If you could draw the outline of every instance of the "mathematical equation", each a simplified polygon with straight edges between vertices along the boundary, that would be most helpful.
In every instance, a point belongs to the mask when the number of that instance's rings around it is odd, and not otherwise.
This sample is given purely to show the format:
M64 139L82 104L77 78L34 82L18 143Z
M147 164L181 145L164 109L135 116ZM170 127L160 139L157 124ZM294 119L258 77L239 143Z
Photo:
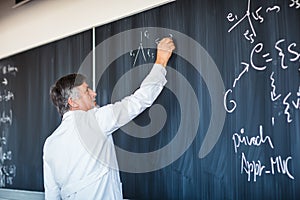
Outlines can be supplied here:
M233 90L244 75L249 72L250 67L257 71L263 71L267 69L267 63L273 63L273 59L270 53L264 51L264 43L257 43L251 51L249 62L240 62L245 67L242 71L235 79L233 83L231 88L226 91L224 97L224 107L227 112L230 113L234 112L237 107L237 103L235 99L229 97L234 91ZM287 122L290 123L292 120L291 112L290 111L293 106L296 110L300 110L300 86L296 93L297 99L292 99L291 95L291 91L284 95L281 93L277 93L277 89L276 85L277 83L274 76L275 72L273 71L270 75L270 84L271 88L270 95L271 102L278 105L281 96L285 96L281 102L285 108L282 112L286 117ZM296 43L287 44L287 49L283 49L280 45L286 42L285 39L280 39L275 43L274 47L277 52L277 56L280 61L280 68L283 70L287 70L289 66L286 64L287 62L294 63L300 62L300 51L296 49L297 45ZM264 64L258 64L253 61L258 59L264 60ZM275 116L271 118L273 126L275 123ZM287 59L287 54L289 55L289 59ZM297 71L300 70L298 67Z
M235 28L244 21L248 22L249 29L246 29L244 33L243 34L246 40L250 41L250 43L254 43L256 36L257 38L257 33L253 24L254 20L255 21L261 24L264 22L264 18L262 14L262 13L266 14L270 13L274 13L276 14L280 12L282 8L278 5L274 5L269 7L264 8L261 6L252 12L251 7L251 0L248 0L247 7L245 14L241 17L231 12L228 13L227 17L226 17L230 24L234 24L228 29L228 33L235 29ZM289 7L293 7L297 9L299 9L300 5L300 0L290 0L290 2Z
M18 68L14 66L10 65L6 65L4 66L0 66L0 104L3 109L0 112L0 129L1 133L0 142L0 187L4 187L7 185L13 185L13 180L16 175L16 171L17 169L15 165L12 160L13 156L13 152L10 149L8 145L8 141L10 130L11 125L12 127L13 121L13 111L11 102L15 99L14 93L10 88L10 81L12 81L18 72Z
M151 40L150 35L150 33L146 30L140 32L140 38L139 45L137 49L138 50L130 50L129 55L134 58L133 66L135 66L138 58L141 55L144 61L146 62L148 59L153 60L155 57L155 51L149 48L144 48L143 43L143 39L150 40ZM155 38L154 41L157 45L159 43L160 39L161 38ZM168 34L170 35L168 36L172 38L173 36L172 34Z
M275 157L271 156L269 159L268 165L263 164L260 160L253 161L248 161L246 156L244 152L241 152L241 166L240 170L241 174L246 173L247 175L247 180L256 182L258 177L262 176L264 174L271 175L280 174L287 175L290 179L294 179L293 175L289 168L289 164L292 160L292 156L288 156L285 160L280 156ZM239 148L243 146L246 147L253 147L257 148L263 145L269 146L272 149L274 149L274 145L270 136L265 136L264 133L263 127L261 124L259 127L259 134L251 137L246 134L244 128L241 128L240 133L234 133L232 137L235 154L237 154Z
M230 25L227 33L231 32L242 23L246 23L248 29L244 30L243 35L246 40L254 44L254 47L251 49L249 59L240 63L242 67L241 72L237 74L230 88L225 92L223 101L225 109L227 113L233 113L239 106L234 94L236 88L244 76L252 70L259 72L269 72L267 81L270 89L267 89L269 98L275 112L271 112L270 119L272 126L274 126L278 117L283 116L285 121L290 124L293 120L293 114L300 109L300 85L293 86L289 91L281 91L283 87L279 83L286 83L288 80L283 81L282 72L287 74L293 69L297 76L300 71L300 50L296 42L289 42L285 39L278 39L273 45L270 52L265 46L263 42L257 42L255 45L255 40L257 36L256 26L263 23L270 14L275 15L280 14L282 7L278 5L274 4L270 6L260 6L252 11L251 0L248 0L245 14L240 17L232 12L228 12L227 19ZM264 175L273 175L280 174L285 175L290 179L294 180L294 176L290 167L293 160L292 156L283 157L280 155L270 156L263 159L251 158L251 153L245 153L244 149L266 148L275 149L271 136L265 135L263 125L259 125L258 131L255 135L246 132L245 128L242 128L238 131L232 134L232 140L235 154L240 154L240 173L247 175L247 180L256 182L258 178ZM289 3L289 8L300 9L300 0L291 0Z

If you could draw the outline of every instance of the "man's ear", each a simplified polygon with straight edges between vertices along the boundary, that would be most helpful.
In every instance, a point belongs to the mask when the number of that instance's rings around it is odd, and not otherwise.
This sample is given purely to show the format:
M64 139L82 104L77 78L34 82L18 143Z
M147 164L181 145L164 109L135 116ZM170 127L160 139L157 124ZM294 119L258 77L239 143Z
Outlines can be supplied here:
M75 102L77 101L74 101L70 96L68 99L68 104L70 105L70 109L73 110L79 107L79 105Z

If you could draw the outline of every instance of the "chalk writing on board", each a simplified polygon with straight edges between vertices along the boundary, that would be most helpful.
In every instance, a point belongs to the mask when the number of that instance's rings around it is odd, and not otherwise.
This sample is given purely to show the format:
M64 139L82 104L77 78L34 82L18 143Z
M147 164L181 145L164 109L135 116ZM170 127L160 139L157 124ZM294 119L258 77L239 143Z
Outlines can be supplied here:
M234 148L236 154L238 149L241 145L250 146L260 146L260 145L265 143L267 144L273 149L274 147L271 139L270 136L264 136L263 133L263 128L261 124L259 130L259 135L257 136L252 137L244 136L245 131L243 127L240 131L240 133L234 133L232 137L232 139L234 143Z
M274 126L276 117L284 114L287 123L293 122L292 109L300 110L300 86L298 86L298 90L296 93L297 98L295 99L292 91L278 91L277 86L281 83L276 79L280 72L289 70L290 66L291 63L300 62L300 53L295 42L288 43L285 39L278 39L273 46L276 53L276 59L274 59L270 52L266 50L264 44L261 42L256 44L252 49L250 53L249 60L241 62L242 70L236 77L233 82L232 87L227 90L224 95L224 104L225 110L229 113L233 113L238 107L238 103L235 99L233 94L236 87L246 74L250 72L250 69L263 72L272 71L269 76L271 92L270 93L270 97L271 103L277 106L281 103L280 111L277 116L272 116L271 117L272 126ZM246 155L242 150L241 154L240 167L240 174L247 174L247 180L256 182L257 178L265 174L273 175L278 174L283 174L294 180L294 178L289 167L289 163L292 162L292 157L287 155L286 159L279 155L269 157L269 159L262 161L259 159L249 159L250 155ZM232 136L233 145L235 154L238 154L240 148L245 149L245 147L251 148L257 148L264 144L274 150L274 146L270 136L265 136L263 130L263 126L259 125L259 134L251 137L247 135L244 128L241 128L239 132L235 132ZM231 22L238 21L229 29L228 33L235 28L240 23L247 18L252 32L250 35L248 29L244 35L253 44L256 33L251 21L250 8L250 0L248 2L248 9L244 17L239 20L237 16L233 16L232 12L228 14L227 19ZM261 23L263 22L263 17L259 14L263 7L259 7L252 15L253 18ZM278 6L275 6L266 8L266 13L274 11L279 12L281 8ZM278 65L276 72L272 70L266 70L274 64L274 65ZM298 1L292 1L291 7L295 6L297 8ZM290 70L295 70L292 67ZM298 71L300 71L298 66Z
M12 110L10 109L9 113L7 113L4 111L2 111L2 114L0 116L0 124L3 123L3 124L8 123L10 124L8 125L12 125Z
M144 61L147 61L146 54L149 59L150 58L154 58L154 53L149 50L151 49L144 49L143 44L143 39L144 37L148 39L150 38L149 33L147 30L143 32L141 30L140 35L140 42L136 52L133 51L135 50L131 50L130 52L130 56L134 56L134 59L133 66L135 66L137 59L140 53L142 56ZM146 50L146 53L145 52Z
M18 71L17 67L15 67L10 65L6 65L4 66L0 66L0 71L1 71L3 75L10 74L16 75L16 71L17 73Z
M286 116L287 121L288 123L292 122L291 115L289 109L290 111L290 105L287 101L288 98L290 97L291 93L290 91L286 96L283 101L283 103L285 106L284 113Z
M13 156L13 152L9 149L8 142L9 132L13 122L13 112L12 107L10 102L14 100L15 96L13 92L9 87L9 83L14 77L18 71L17 67L10 65L6 65L4 66L0 66L1 83L0 92L0 102L2 109L0 113L0 131L1 135L0 140L0 187L5 187L13 184L13 180L16 175L16 167L12 160Z
M256 182L258 177L262 176L264 174L270 175L281 174L287 175L290 179L294 179L294 177L289 169L289 164L292 160L292 156L288 156L285 160L280 156L275 157L271 156L266 164L264 164L259 160L253 161L248 161L248 160L244 152L241 152L241 166L240 170L241 174L246 173L247 175L247 180ZM237 154L240 147L244 146L245 147L249 147L258 148L263 145L272 149L274 149L274 146L271 137L264 134L263 126L261 124L259 127L259 134L255 136L249 137L246 132L244 128L240 129L239 133L234 133L232 137L235 154Z
M137 49L138 50L130 50L129 55L134 58L133 66L135 66L138 58L141 55L144 61L146 62L148 58L149 59L154 59L155 57L155 52L149 48L147 48L147 49L143 47L143 38L147 40L151 40L150 34L148 30L144 30L146 31L140 31L140 40L139 45ZM160 41L160 38L157 38L153 40L157 45ZM173 38L173 35L171 34L169 34L168 37Z
M4 77L1 83L4 85L8 85L8 80L5 78Z
M14 99L14 95L13 92L12 92L8 90L9 91L5 90L4 91L2 94L0 90L0 102L3 101L9 101Z
M227 15L227 19L230 23L234 23L233 24L229 29L228 32L230 32L235 28L241 23L245 20L247 20L249 25L250 31L249 29L245 29L247 30L243 34L245 38L252 43L253 43L257 34L253 25L252 19L253 20L260 22L258 23L263 23L264 21L264 19L262 15L261 14L263 11L263 7L260 7L254 11L251 11L251 0L248 0L247 7L246 12L245 10L245 15L241 17L239 17L231 12ZM268 13L273 12L277 13L280 12L280 6L276 5L273 5L275 6L265 8L265 12Z
M279 99L281 96L281 94L276 94L276 89L275 80L273 76L274 74L274 72L272 72L270 76L271 84L272 91L271 92L271 101L275 101Z
M235 99L231 97L234 92L234 89L238 83L246 73L248 73L251 68L257 71L265 71L270 63L272 64L273 59L269 52L265 52L263 43L257 43L253 48L250 53L249 62L241 62L243 69L238 76L234 80L232 87L228 89L225 93L224 98L224 104L225 110L229 113L233 113L238 106L238 104ZM277 89L276 85L275 72L272 72L269 77L270 77L271 94L270 96L271 102L278 103L276 102L280 100L284 108L283 113L286 117L286 120L289 124L293 121L291 113L292 106L293 104L294 108L299 110L300 102L300 87L297 93L297 99L295 100L291 99L292 93L288 92L287 94L279 93L277 95ZM286 43L285 39L280 39L274 44L274 48L277 52L277 55L280 61L280 69L287 70L289 66L287 65L290 63L300 62L300 53L295 42L288 44L286 49L282 48L282 44ZM259 60L263 60L263 64L259 64L255 63L255 59L258 55ZM273 125L275 124L275 116L272 116L271 120ZM281 101L281 97L284 99Z
M289 5L289 7L296 7L294 8L299 9L300 7L300 1L298 0L290 0L291 2Z
M277 13L280 11L280 7L276 5L272 7L269 7L266 9L266 13L274 11Z
M297 94L297 100L296 101L292 101L292 103L295 108L296 109L300 109L300 86L299 86Z
M289 169L289 162L292 161L292 157L288 156L285 160L280 157L282 156L270 157L270 168L267 168L267 165L263 165L261 161L260 160L254 161L255 160L249 161L248 161L244 153L242 151L241 166L241 174L246 173L248 178L249 183L252 179L255 183L257 179L257 176L261 176L264 174L269 174L273 175L278 174L282 174L287 175L290 179L294 179L294 177L291 173Z

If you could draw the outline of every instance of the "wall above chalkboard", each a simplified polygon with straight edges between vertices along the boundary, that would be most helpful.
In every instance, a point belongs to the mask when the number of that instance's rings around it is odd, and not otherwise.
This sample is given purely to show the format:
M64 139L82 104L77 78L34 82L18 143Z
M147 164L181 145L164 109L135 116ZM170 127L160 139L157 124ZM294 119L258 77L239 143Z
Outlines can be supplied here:
M1 30L0 43L0 59L49 43L90 29L128 16L165 4L175 0L155 0L149 1L131 0L127 2L120 0L112 0L109 4L103 0L68 1L38 0L33 0L27 4L14 9L12 8L15 4L14 0L0 0L0 14L1 18L0 23Z

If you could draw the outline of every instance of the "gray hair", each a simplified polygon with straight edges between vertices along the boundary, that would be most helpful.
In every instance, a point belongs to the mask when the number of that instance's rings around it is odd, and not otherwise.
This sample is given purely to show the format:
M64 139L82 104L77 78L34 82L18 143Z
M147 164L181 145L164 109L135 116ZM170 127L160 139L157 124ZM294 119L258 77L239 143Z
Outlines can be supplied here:
M60 78L50 89L50 96L53 103L61 115L65 114L70 108L70 104L69 106L68 101L69 97L73 98L74 99L79 98L79 91L77 87L78 86L79 86L86 81L86 77L84 75L80 74L70 74Z

